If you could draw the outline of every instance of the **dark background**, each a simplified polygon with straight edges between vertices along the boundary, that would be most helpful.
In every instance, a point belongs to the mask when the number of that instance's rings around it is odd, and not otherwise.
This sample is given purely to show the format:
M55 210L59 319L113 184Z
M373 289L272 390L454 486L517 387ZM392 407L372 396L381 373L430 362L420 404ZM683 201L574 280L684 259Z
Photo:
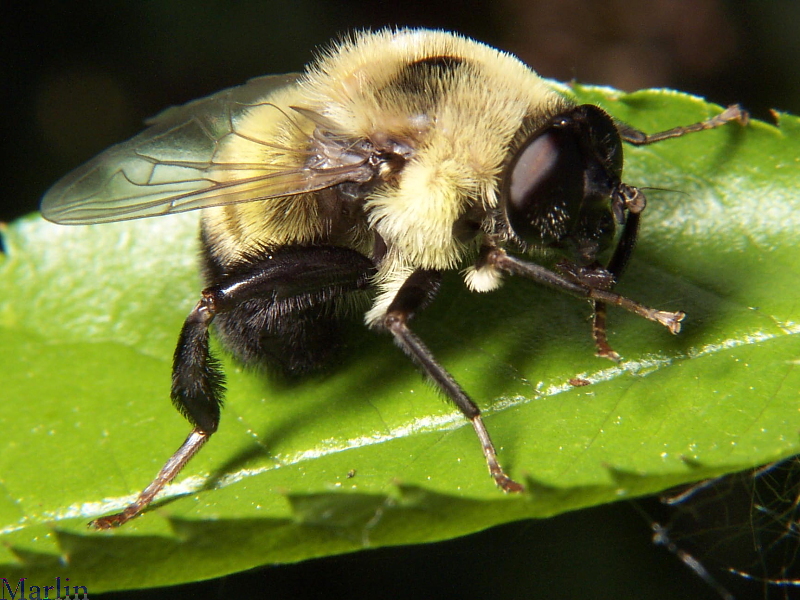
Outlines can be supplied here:
M722 2L718 0L621 0L602 2L587 0L447 0L443 2L316 0L240 2L174 0L159 2L59 2L45 0L17 5L15 14L4 19L2 74L2 195L0 199L0 221L34 210L40 197L51 183L104 148L139 131L143 120L170 105L182 103L262 74L301 70L316 48L348 29L392 25L425 26L455 30L517 54L545 77L615 86L630 91L644 87L666 86L700 94L720 104L740 102L760 117L767 117L769 107L800 113L800 3L787 0L764 2Z
M319 46L348 29L392 25L423 26L455 30L517 54L545 77L609 85L628 90L665 86L700 94L722 105L739 101L759 118L768 118L771 107L800 114L800 1L724 2L717 0L592 1L468 0L423 3L408 1L295 0L291 2L121 2L109 0L102 2L38 2L17 6L4 20L2 62L2 191L0 197L0 223L35 210L40 197L55 180L109 145L137 133L143 120L169 105L182 103L259 75L300 70ZM668 552L651 544L650 524L631 504L622 504L537 522L511 524L459 540L419 547L387 549L260 570L205 583L130 596L139 598L238 597L304 598L321 597L394 597L627 598L716 598L720 597Z

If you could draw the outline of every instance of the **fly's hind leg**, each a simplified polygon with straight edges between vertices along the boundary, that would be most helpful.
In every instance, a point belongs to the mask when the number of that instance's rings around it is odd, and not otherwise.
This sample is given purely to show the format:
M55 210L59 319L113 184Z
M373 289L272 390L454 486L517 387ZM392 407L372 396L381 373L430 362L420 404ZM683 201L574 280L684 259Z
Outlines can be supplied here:
M217 315L229 313L249 302L260 304L268 317L279 315L288 320L293 313L326 303L339 296L366 288L375 267L370 259L351 249L328 246L289 246L247 257L232 267L230 273L203 291L202 298L186 319L174 354L171 397L176 407L194 427L183 444L170 458L155 478L139 495L136 500L121 512L94 520L89 525L100 530L119 526L141 513L164 487L171 482L218 428L224 388L224 378L217 361L209 350L209 326Z
M216 313L216 309L210 297L204 293L203 297L187 318L181 332L173 361L173 379L171 396L174 403L195 428L162 468L154 480L141 492L135 501L119 513L99 518L91 522L89 526L99 529L108 529L120 526L136 516L149 505L160 491L173 480L187 463L202 447L217 429L224 390L224 378L217 361L210 353L208 343L208 328Z

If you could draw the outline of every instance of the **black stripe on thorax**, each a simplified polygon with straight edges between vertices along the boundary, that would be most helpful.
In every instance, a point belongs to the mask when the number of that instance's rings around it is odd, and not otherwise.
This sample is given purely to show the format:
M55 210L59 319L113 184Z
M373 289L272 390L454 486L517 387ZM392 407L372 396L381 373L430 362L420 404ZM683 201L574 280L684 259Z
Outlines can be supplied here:
M394 79L389 82L386 87L387 91L395 91L403 94L426 98L431 104L435 104L438 100L437 96L442 90L441 86L431 84L446 77L461 68L465 61L460 57L445 55L438 55L423 58L405 65L399 69Z

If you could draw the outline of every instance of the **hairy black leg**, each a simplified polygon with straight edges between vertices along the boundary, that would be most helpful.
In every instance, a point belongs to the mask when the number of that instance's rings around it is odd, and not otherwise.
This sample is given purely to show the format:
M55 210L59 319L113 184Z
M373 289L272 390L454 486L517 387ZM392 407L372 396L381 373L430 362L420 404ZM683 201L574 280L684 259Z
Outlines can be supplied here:
M302 310L364 287L374 270L373 261L357 252L346 248L319 246L283 248L246 258L219 281L203 291L201 299L185 321L174 356L171 398L174 404L194 427L184 444L173 454L155 478L132 504L119 513L95 520L89 524L97 529L107 529L121 525L143 511L166 485L171 482L217 429L224 390L224 378L217 361L210 353L208 328L216 315L228 313L247 302L266 298L270 306L277 306L277 312L288 317L293 310Z
M209 435L215 432L219 422L222 399L224 392L224 377L218 361L209 351L209 326L220 309L212 292L205 290L202 298L185 320L173 358L171 397L174 405L197 430Z
M509 274L525 277L545 286L582 298L614 305L634 313L647 319L661 324L669 329L671 333L675 334L679 332L681 322L686 314L682 312L671 312L652 309L611 291L590 286L567 276L562 275L540 265L528 262L509 255L505 251L496 248L489 251L486 256L487 263Z
M508 492L519 492L523 490L523 486L511 479L503 470L498 461L495 449L487 430L482 421L479 408L454 379L437 361L425 344L408 327L408 321L432 299L438 289L441 274L437 271L417 270L405 281L387 310L383 321L384 325L393 335L396 343L417 365L442 393L455 404L458 408L471 422L479 439L491 475L502 490Z
M121 512L94 520L89 525L100 530L118 527L136 516L150 504L158 493L177 476L182 469L208 440L218 427L224 384L224 378L217 360L210 354L208 342L209 337L208 328L217 311L212 295L205 290L203 297L185 320L173 358L173 366L171 398L176 407L195 427L178 450L173 454L154 479L139 495L136 500Z

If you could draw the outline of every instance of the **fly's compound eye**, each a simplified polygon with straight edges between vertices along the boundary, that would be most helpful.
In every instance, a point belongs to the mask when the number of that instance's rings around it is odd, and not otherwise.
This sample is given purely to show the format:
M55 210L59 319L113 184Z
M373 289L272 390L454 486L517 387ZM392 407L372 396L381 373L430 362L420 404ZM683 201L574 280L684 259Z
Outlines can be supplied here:
M510 166L506 184L505 209L508 222L515 234L524 241L536 245L551 245L567 234L570 223L579 209L584 195L584 170L583 161L576 136L572 131L553 125L528 141L519 151Z
M563 250L579 263L591 263L599 253L608 247L613 238L614 224L611 212L611 198L621 184L622 154L620 137L612 118L596 106L582 105L556 116L548 125L532 134L517 151L509 164L503 188L503 208L507 222L514 234L526 244Z

